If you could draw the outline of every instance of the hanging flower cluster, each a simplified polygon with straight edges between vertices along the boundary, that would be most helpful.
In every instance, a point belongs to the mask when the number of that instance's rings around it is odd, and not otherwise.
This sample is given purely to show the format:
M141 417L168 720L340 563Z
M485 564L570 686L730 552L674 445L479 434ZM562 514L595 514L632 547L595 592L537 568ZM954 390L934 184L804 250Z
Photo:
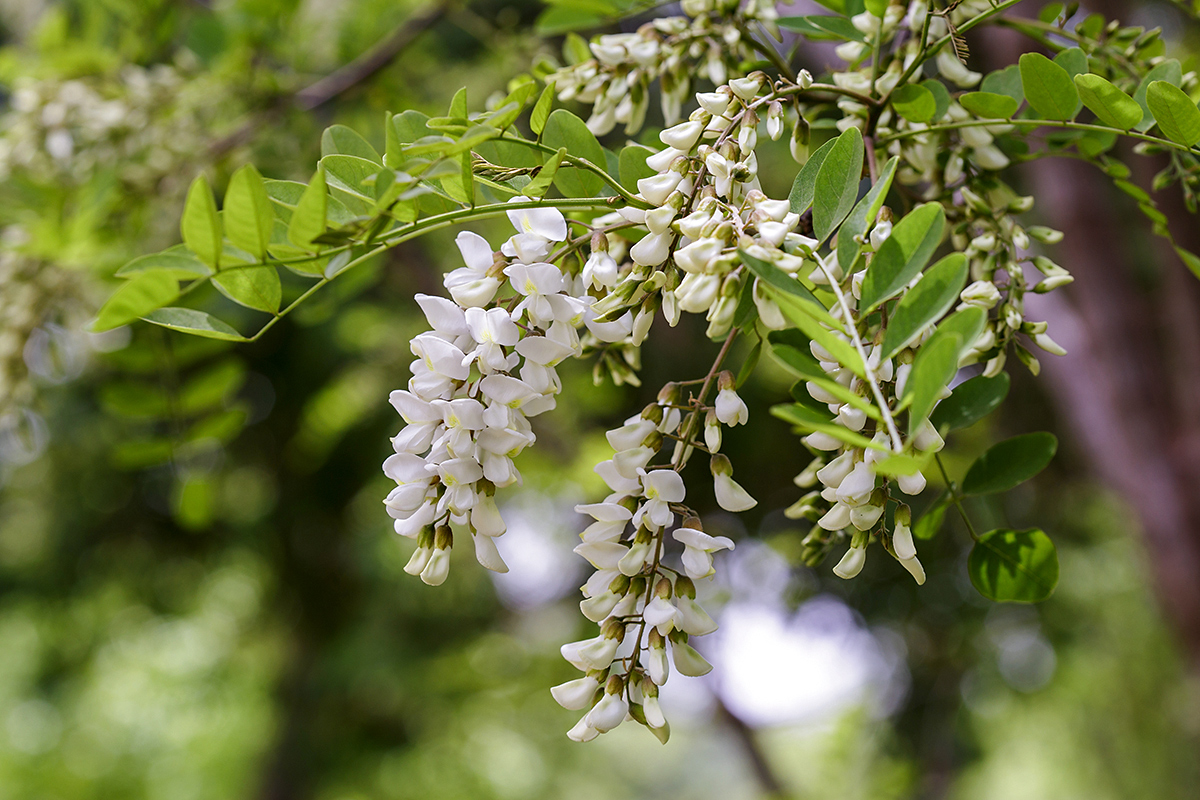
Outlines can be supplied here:
M643 124L649 104L652 82L660 82L662 114L668 125L676 123L697 79L705 79L717 87L740 74L740 64L752 58L754 49L745 32L747 24L758 23L778 32L774 25L778 15L773 2L754 0L744 5L737 0L687 0L681 4L685 16L657 18L641 26L636 32L602 35L588 44L592 57L557 72L550 79L562 101L576 100L593 106L587 125L597 136L608 133L619 123L624 124L626 133L635 133Z

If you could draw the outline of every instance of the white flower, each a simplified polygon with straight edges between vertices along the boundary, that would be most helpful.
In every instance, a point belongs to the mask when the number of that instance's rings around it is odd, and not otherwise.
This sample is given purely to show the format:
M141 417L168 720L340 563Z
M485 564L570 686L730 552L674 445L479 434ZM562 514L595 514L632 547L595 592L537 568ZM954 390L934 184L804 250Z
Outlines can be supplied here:
M565 710L581 710L589 706L596 691L601 686L595 678L586 676L555 686L550 690L553 697Z
M716 399L715 404L717 418L724 424L728 426L734 426L740 424L745 424L748 420L748 409L734 389L729 388L720 390Z
M892 542L894 551L898 559L902 561L912 558L916 556L916 550L911 531L908 525L897 522L894 529Z
M682 559L685 572L692 579L706 578L714 573L712 554L723 549L734 549L735 545L733 541L723 536L714 537L702 531L686 526L673 531L673 537L686 547Z
M703 676L712 670L712 665L692 647L685 643L672 641L672 659L677 670L685 676L694 677Z
M646 438L655 430L656 423L651 420L638 416L627 422L620 428L611 430L606 433L606 438L613 449L618 451L630 449L641 445Z
M623 597L609 590L581 601L580 606L581 611L586 618L594 622L600 622L608 616Z
M919 471L909 475L902 475L896 476L896 481L898 486L902 492L908 495L916 495L921 493L926 487L926 477Z
M435 548L430 555L426 564L420 573L421 580L429 586L439 586L447 579L449 568L449 550Z
M614 729L623 722L628 711L628 704L619 692L611 694L606 694L586 716L585 720L589 726L602 733Z
M715 496L719 506L726 511L735 512L747 511L757 505L757 501L741 486L733 480L732 476L725 474L714 474L714 481Z
M485 495L480 497L470 513L470 523L475 532L483 536L494 537L502 535L506 530L506 526L493 497Z
M557 242L565 240L567 236L567 228L565 219L558 209L549 206L541 208L515 209L507 212L508 217L519 234L531 234L539 236L548 241ZM530 202L530 198L521 196L511 198L510 203Z
M866 551L865 547L851 547L844 555L837 565L833 569L834 574L844 579L851 579L859 574L865 563L866 555Z
M674 516L670 509L670 503L680 503L686 498L685 488L681 476L672 469L659 469L648 472L642 468L637 471L640 478L644 496L647 501L642 510L645 517L657 528L669 526L674 520Z
M680 614L676 624L681 630L690 635L705 635L716 630L718 626L711 616L693 599L685 596L677 598L675 602Z
M670 254L670 246L674 238L674 233L666 232L647 235L631 247L629 254L634 263L643 266L656 266L663 263Z
M610 288L615 285L618 277L619 267L616 261L608 252L598 251L593 251L585 263L582 273L582 279L585 286L593 286L597 288Z
M509 569L500 555L493 537L479 534L473 537L477 561L481 565L491 571L499 573L507 573Z
M568 731L567 736L574 741L582 743L590 741L594 739L598 736L599 732L587 723L587 718L585 715L572 729Z
M598 503L600 504L580 505L575 507L575 512L591 515L596 521L583 531L581 538L586 542L607 542L617 540L623 532L632 515L630 510L617 503Z
M431 327L438 333L452 340L465 334L467 330L463 310L456 304L445 298L422 294L415 294L415 299L425 315Z
M666 635L675 627L679 620L679 610L666 598L656 595L647 606L642 614L648 626L657 629L660 634Z
M660 686L665 683L669 675L669 664L664 642L660 641L657 646L653 640L647 650L647 668L650 679L656 685Z
M866 462L862 461L857 463L851 471L841 482L837 490L837 497L840 502L851 507L861 505L867 501L875 487L876 477Z
M660 706L659 698L656 695L646 696L643 702L643 712L648 726L652 728L657 729L665 727L667 723Z

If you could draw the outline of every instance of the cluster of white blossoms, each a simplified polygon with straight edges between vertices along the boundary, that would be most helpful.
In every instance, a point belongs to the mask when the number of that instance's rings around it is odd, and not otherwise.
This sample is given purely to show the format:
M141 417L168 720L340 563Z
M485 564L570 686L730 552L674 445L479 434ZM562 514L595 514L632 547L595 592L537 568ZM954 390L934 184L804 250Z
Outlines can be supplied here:
M562 656L586 675L552 689L553 697L568 710L588 710L568 734L575 741L588 741L632 717L664 738L668 726L658 702L659 688L669 679L671 662L680 674L699 677L712 667L689 643L689 638L713 632L718 625L696 601L695 582L714 576L713 553L735 547L731 539L706 533L694 511L685 504L686 488L680 473L694 451L708 452L717 503L727 511L738 512L753 508L757 502L733 479L730 461L719 453L722 427L746 423L749 411L734 389L732 375L726 372L705 379L697 397L684 404L681 384L665 386L657 402L606 435L616 454L595 468L612 492L603 501L575 508L595 521L581 533L582 543L574 549L596 569L582 588L581 612L600 627L597 637L563 645ZM651 464L672 440L671 457L664 465ZM702 400L715 381L718 392L711 407ZM682 548L672 554L670 540Z
M686 0L681 4L685 16L656 18L633 32L599 36L588 45L593 57L559 71L549 78L562 101L576 100L593 106L587 125L597 135L607 134L619 123L624 124L626 133L636 132L644 122L651 95L651 83L660 82L662 114L668 126L676 122L696 80L705 78L717 87L740 74L738 65L753 58L753 50L744 30L748 23L759 23L773 28L778 15L773 1L753 0L743 5L740 0Z
M630 203L577 224L587 232L571 239L563 215L549 207L509 212L518 232L496 252L476 234L461 233L457 242L467 265L446 275L451 300L417 296L433 330L413 339L413 380L391 400L406 422L383 469L398 485L385 501L398 533L419 540L407 570L433 585L445 580L455 529L470 531L481 565L504 571L494 539L505 531L494 492L521 480L513 459L535 439L528 419L553 408L561 387L554 369L565 358L596 354L596 377L637 383L638 350L659 313L673 327L684 312L705 315L709 339L726 342L706 378L665 386L656 402L606 435L615 453L595 469L612 492L601 501L576 507L592 519L575 551L595 568L582 588L581 612L599 627L597 636L562 646L562 656L585 674L552 690L564 708L586 712L568 735L585 742L631 718L665 738L668 729L657 696L671 671L700 676L711 668L688 640L713 631L717 624L696 602L696 583L714 575L713 553L734 547L728 538L709 535L687 501L683 471L696 452L707 455L717 503L732 513L754 508L755 499L733 480L731 462L720 452L723 429L748 419L732 375L720 366L740 325L760 336L795 324L743 261L759 260L835 298L825 332L856 349L865 366L857 373L809 336L802 338L825 377L803 385L846 435L817 430L802 440L817 457L794 482L812 490L786 512L815 523L805 542L809 553L825 557L837 544L849 545L833 572L847 580L862 571L869 543L875 539L921 584L926 576L913 544L911 511L902 498L923 492L926 476L878 466L895 453L937 453L945 443L928 420L906 437L896 428L916 354L935 332L932 325L889 359L882 358L885 317L857 312L866 268L892 233L894 214L885 207L856 244L854 265L838 264L838 246L809 237L790 200L772 199L761 190L756 151L760 129L775 141L791 126L790 148L797 161L806 160L809 102L840 108L839 130L867 126L870 98L890 94L917 53L922 29L932 42L948 30L945 17L927 18L919 1L908 10L890 5L881 19L865 12L852 20L868 41L838 48L852 67L817 85L808 72L774 80L759 70L727 80L727 60L705 62L717 89L694 94L698 108L663 131ZM967 257L971 276L958 308L981 308L987 321L974 341L960 343L959 366L982 363L988 376L1001 371L1010 345L1035 372L1037 363L1015 339L1021 333L1048 352L1060 352L1041 324L1024 320L1023 294L1050 290L1071 280L1064 269L1028 252L1031 238L1050 244L1061 235L1046 228L1024 228L1013 219L1031 204L991 175L982 190L976 176L1008 164L992 137L1003 129L929 132L884 108L871 135L910 134L889 141L905 191L939 201L950 223L951 243ZM552 76L560 96L592 104L591 130L605 134L621 121L632 131L642 123L649 80L662 79L666 117L676 118L690 84L675 70L703 56L714 24L724 25L722 59L739 49L734 9L685 3L692 20L658 20L633 33L599 37L590 45L594 58ZM947 81L966 88L980 81L945 47L935 62ZM883 75L857 67L876 41L901 43ZM1030 262L1045 278L1031 286L1021 268ZM951 100L944 115L956 121L967 112ZM737 13L772 17L755 3ZM895 39L904 26L919 36ZM577 252L582 269L568 268Z
M175 68L164 64L148 68L127 65L115 80L17 81L10 110L0 121L0 179L19 172L44 180L52 176L56 181L81 182L97 170L116 169L122 181L140 187L149 187L180 172L180 166L196 159L206 148L206 130L220 94L216 84L210 81L190 79Z
M567 239L566 220L557 209L517 209L508 213L517 231L497 253L480 235L462 231L456 240L466 266L448 273L444 282L453 300L425 295L416 298L433 329L412 339L413 361L408 389L394 391L389 400L408 424L393 440L395 453L384 462L384 472L398 483L385 502L397 533L417 539L419 546L405 570L434 586L447 577L452 536L450 523L467 528L473 537L476 555L481 565L501 573L507 570L493 540L506 531L494 498L495 490L521 482L513 459L535 439L528 419L554 408L561 385L554 366L581 351L578 330L590 310L576 280L545 260L554 245ZM503 285L511 291L497 301Z

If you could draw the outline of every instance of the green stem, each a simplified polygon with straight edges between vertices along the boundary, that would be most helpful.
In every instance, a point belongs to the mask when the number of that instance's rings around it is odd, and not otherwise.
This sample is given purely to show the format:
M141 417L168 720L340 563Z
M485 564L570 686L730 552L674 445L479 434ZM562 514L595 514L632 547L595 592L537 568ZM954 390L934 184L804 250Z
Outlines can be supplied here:
M894 141L927 133L975 127L1008 125L1030 127L1046 127L1111 133L1136 139L1194 155L1200 155L1200 150L1164 139L1133 131L1127 131L1102 125L1055 120L1037 119L992 119L990 120L974 120L933 125L921 130L906 130L880 137L878 143L882 145Z
M966 512L962 501L963 497L956 484L950 480L939 455L935 454L934 458L945 482L953 503L956 507L973 541L978 542L980 538L969 518Z
M600 167L585 159L568 154L564 155L563 162L571 166L591 172L600 178L631 205L647 210L653 208L651 204L629 192L616 180ZM540 143L516 137L501 136L494 141L503 141L533 149L546 154L557 154L557 149Z
M273 318L263 325L248 341L254 341L258 339L302 302L333 279L366 260L382 253L389 249L419 236L466 220L493 217L511 210L542 207L571 208L609 208L611 198L568 198L545 201L525 201L513 203L499 203L460 209L429 217L410 224L407 230L396 232L369 251L351 261L332 277L319 280Z
M951 41L951 35L947 34L926 47L925 42L928 37L929 19L932 12L927 12L925 23L923 27L921 43L923 49L909 66L902 74L895 87L905 86L908 81L923 65L929 58L935 55L947 43ZM958 27L958 32L962 34L1022 1L1020 0L1006 0ZM885 104L890 98L892 91L882 99L881 104Z

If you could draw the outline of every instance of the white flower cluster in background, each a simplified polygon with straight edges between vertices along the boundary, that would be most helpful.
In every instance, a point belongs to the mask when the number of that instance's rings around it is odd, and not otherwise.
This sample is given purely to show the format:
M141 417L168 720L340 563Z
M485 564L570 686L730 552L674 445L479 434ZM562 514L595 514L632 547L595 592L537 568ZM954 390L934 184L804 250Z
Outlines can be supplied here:
M116 169L122 181L136 187L151 188L162 179L177 174L181 165L191 162L206 151L211 112L221 95L214 83L189 78L170 65L159 65L149 68L127 65L116 80L19 81L13 91L11 110L0 119L0 180L17 173L37 179L82 183L99 170Z

